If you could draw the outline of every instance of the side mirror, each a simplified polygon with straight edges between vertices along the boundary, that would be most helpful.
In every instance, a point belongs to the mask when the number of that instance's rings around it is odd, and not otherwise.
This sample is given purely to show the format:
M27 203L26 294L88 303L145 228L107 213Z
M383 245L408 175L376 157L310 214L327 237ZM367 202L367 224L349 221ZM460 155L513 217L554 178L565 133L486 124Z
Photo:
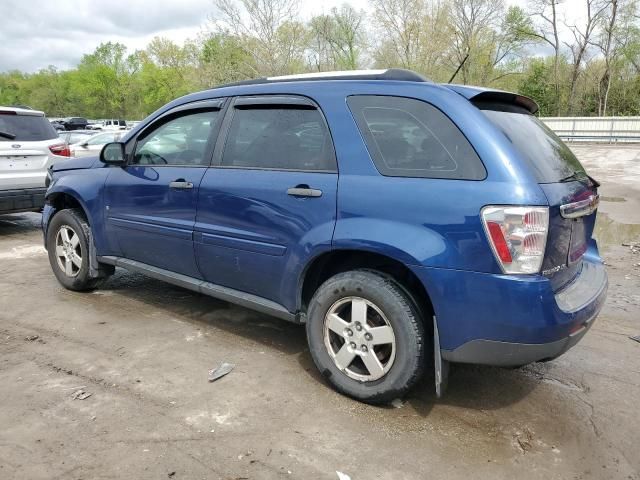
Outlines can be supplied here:
M125 144L120 142L114 142L108 143L102 148L100 155L100 160L104 163L110 165L126 165Z

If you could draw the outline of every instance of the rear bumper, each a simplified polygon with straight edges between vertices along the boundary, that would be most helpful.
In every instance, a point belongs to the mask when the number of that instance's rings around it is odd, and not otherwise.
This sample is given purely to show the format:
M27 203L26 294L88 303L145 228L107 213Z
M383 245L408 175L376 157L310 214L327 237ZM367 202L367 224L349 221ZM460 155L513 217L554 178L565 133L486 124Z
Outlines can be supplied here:
M553 292L549 281L541 275L531 276L497 275L455 271L434 271L437 269L423 269L419 274L431 296L437 318L442 357L452 362L483 364L498 366L518 366L537 361L552 359L562 354L579 342L593 324L606 299L608 284L606 270L598 255L594 243L583 260L582 270L572 283L559 292Z
M441 350L442 357L450 362L481 364L505 367L515 367L525 365L533 362L551 360L563 354L579 342L594 322L596 315L595 315L577 331L562 339L550 343L535 344L504 342L482 339L472 340L451 351Z
M29 188L24 189L0 190L0 214L39 210L44 206L44 203L46 188Z

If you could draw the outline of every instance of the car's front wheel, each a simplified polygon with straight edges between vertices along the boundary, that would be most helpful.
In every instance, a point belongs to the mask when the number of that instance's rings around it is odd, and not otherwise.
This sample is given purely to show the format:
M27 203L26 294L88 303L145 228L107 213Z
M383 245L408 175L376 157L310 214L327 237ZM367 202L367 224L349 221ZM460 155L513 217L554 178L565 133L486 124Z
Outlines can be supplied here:
M335 275L320 286L310 302L307 323L307 333L311 354L317 367L337 390L359 400L371 403L385 403L402 396L419 378L423 370L425 357L425 335L421 317L415 304L399 284L385 275L367 270L356 270Z
M94 289L102 279L90 277L90 253L89 249L90 227L80 211L73 209L65 209L56 214L51 221L47 231L47 249L51 267L58 281L67 289L78 291L82 291Z

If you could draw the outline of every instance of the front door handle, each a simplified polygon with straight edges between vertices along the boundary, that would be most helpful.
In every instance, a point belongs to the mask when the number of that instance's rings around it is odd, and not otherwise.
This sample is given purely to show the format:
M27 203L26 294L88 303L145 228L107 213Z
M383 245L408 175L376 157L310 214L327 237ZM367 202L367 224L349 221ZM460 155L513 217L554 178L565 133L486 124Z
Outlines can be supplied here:
M193 188L193 184L192 182L188 182L183 179L178 179L169 183L169 187L175 189L191 189Z
M321 190L311 188L307 185L299 185L293 188L289 188L287 191L287 194L292 196L299 197L319 197L323 194Z

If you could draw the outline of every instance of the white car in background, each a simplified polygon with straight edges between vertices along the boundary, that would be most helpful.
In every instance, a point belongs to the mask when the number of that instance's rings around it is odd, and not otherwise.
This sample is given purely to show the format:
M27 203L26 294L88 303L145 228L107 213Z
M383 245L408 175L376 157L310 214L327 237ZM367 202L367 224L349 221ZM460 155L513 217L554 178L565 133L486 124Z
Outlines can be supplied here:
M103 120L97 123L94 123L87 126L87 129L92 130L106 131L119 130L127 130L127 124L125 120L119 119L106 119L108 120Z
M47 169L56 162L67 160L70 154L69 148L65 142L59 138L57 133L43 112L29 109L0 106L0 214L28 211L38 211L44 206L45 184Z
M101 133L92 136L87 139L69 146L71 157L80 157L95 156L99 155L102 148L105 144L118 141L123 136L125 132L119 131L111 131L107 132Z

